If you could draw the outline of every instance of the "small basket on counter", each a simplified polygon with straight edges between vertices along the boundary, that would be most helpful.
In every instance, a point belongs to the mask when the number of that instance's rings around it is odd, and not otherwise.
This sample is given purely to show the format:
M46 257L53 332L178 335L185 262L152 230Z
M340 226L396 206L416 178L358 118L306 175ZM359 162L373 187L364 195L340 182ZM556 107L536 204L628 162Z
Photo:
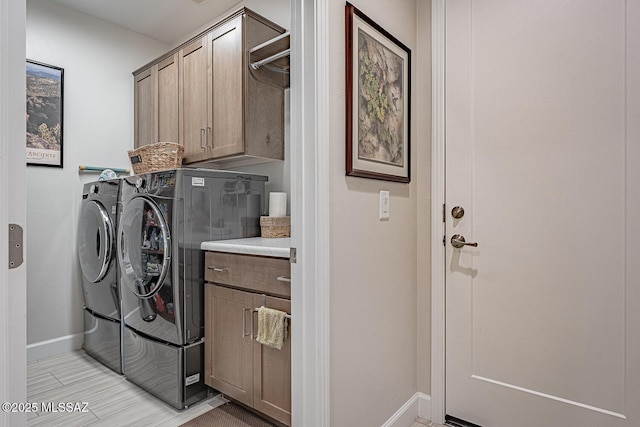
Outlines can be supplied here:
M266 238L279 238L290 237L291 232L290 217L288 216L279 217L267 216L261 216L260 219L261 233L261 237Z
M148 144L133 150L129 150L128 153L134 174L139 174L164 170L181 168L182 162L184 147L178 144L169 142L157 142L159 143Z

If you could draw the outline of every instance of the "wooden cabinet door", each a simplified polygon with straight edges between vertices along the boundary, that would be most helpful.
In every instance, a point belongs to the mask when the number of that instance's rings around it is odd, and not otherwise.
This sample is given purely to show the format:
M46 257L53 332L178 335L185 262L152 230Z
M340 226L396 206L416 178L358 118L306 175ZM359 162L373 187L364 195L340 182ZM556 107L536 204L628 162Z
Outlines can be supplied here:
M239 16L215 29L208 35L208 53L210 66L208 106L210 113L208 126L211 130L211 136L208 141L212 157L223 157L243 153L244 149L243 124L243 83L245 60L245 55L243 51L243 16Z
M207 102L207 78L208 72L207 61L208 61L206 48L207 36L202 37L179 51L179 63L180 77L179 81L180 117L180 138L179 143L184 146L184 157L185 163L189 163L203 160L209 157L206 141L208 131L207 126L208 107Z
M287 425L291 426L291 330L289 325L287 337L281 350L276 349L262 345L254 340L253 345L253 388L254 392L253 407L257 410ZM290 313L291 307L290 300L273 297L266 297L266 307L272 308ZM263 305L263 296L254 294L254 308ZM255 320L253 330L257 332L257 316L252 316L252 321Z
M249 406L253 406L253 373L252 369L253 353L252 338L250 334L250 327L255 294L208 284L205 288L205 383L232 398Z
M157 65L157 109L158 113L157 126L157 138L158 142L179 142L179 118L178 113L179 99L178 62L178 52L162 61Z
M136 148L145 145L155 142L157 137L156 130L156 125L157 119L155 114L156 108L156 78L157 74L155 66L153 66L135 75L134 79L135 91L134 93L135 135L134 143Z

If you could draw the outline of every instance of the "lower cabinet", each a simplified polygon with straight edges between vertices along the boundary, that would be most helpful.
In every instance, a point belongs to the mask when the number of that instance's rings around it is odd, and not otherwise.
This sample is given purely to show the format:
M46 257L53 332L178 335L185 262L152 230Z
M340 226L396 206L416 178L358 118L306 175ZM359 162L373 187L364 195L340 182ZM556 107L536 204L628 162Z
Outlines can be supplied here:
M290 300L260 294L207 283L205 290L205 383L226 395L286 425L291 425L291 359L290 330L281 350L262 345L255 340L257 332L257 312L254 310L262 305L290 313Z

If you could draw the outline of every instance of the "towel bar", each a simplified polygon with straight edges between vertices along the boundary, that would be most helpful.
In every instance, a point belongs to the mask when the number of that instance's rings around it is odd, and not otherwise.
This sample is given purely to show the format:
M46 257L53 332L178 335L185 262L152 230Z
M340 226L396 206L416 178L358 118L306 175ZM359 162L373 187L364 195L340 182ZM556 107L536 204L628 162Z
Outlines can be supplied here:
M130 171L129 169L119 168L98 167L94 166L79 165L78 169L79 169L80 172L101 172L105 170L106 169L110 169L114 171L114 172L118 174L123 173L129 173Z
M291 319L291 315L286 313L285 312L285 316L284 317L288 319ZM252 311L254 312L258 312L259 308L260 307L256 308Z

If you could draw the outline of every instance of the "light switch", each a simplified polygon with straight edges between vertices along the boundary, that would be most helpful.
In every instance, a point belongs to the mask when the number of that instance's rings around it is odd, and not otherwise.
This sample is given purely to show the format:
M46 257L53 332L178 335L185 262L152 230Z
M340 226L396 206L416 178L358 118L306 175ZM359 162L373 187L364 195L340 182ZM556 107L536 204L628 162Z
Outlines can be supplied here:
M389 220L390 204L390 200L389 191L385 190L380 190L380 194L379 217L380 220Z

